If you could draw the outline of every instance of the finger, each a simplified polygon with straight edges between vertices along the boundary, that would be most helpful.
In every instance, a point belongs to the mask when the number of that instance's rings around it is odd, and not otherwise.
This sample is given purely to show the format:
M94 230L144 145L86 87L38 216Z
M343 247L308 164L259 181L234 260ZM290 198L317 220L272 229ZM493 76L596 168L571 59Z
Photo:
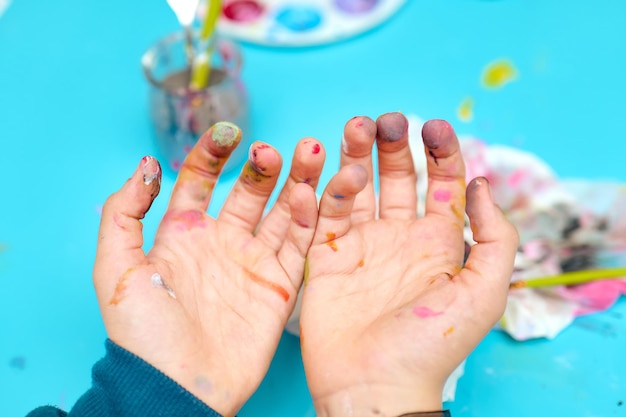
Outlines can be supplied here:
M366 169L368 176L368 180L364 190L357 195L352 212L352 222L357 223L367 221L375 218L376 212L376 199L374 181L372 155L372 150L376 135L376 123L368 117L362 116L358 116L353 118L346 123L342 140L342 147L340 157L340 167L355 164L361 165Z
M400 113L388 113L379 117L376 122L377 130L378 165L380 192L379 205L380 218L407 219L411 220L417 218L417 179L408 139L408 121L405 116Z
M330 180L321 198L317 225L315 235L313 240L313 244L321 244L325 243L335 251L338 249L334 240L344 236L350 228L351 224L351 215L356 195L366 187L368 180L368 176L367 169L359 165L349 165L341 168L339 172Z
M105 279L112 278L116 279L126 271L145 262L145 257L142 247L143 243L142 224L140 220L144 217L160 190L161 176L161 168L159 163L154 157L146 156L142 160L132 176L120 189L109 197L103 206L94 272L94 278L97 292L101 289Z
M283 244L278 253L279 262L287 273L296 289L300 287L304 274L304 270L305 258L312 241L315 232L318 213L316 196L312 187L303 183L294 185L291 190L288 203L290 208L290 218L287 222L288 228Z
M458 140L452 126L444 120L430 120L423 125L422 134L427 159L428 181L428 189L426 199L426 215L438 215L449 219L452 223L460 228L464 227L465 200L465 167Z
M241 141L241 130L234 124L227 122L218 122L206 131L201 137L183 162L173 189L169 204L168 211L185 210L203 212L207 210L213 190L224 165L232 152Z
M482 278L477 281L486 284L489 288L501 291L504 302L513 270L513 264L519 241L519 237L516 229L506 218L498 206L494 203L488 181L482 176L471 181L467 189L467 211L474 240L476 244L471 248L463 273Z
M278 151L269 145L262 142L255 142L250 147L248 160L244 166L239 178L231 190L218 216L218 221L242 228L252 233L256 228L262 216L266 204L276 184L282 165L282 159Z
M325 159L325 151L323 146L318 140L311 138L304 138L296 146L292 160L290 173L275 203L270 211L263 220L261 225L258 230L256 236L268 246L276 251L283 245L291 221L290 197L292 188L299 183L309 184L312 188L313 192L317 187ZM314 208L317 210L317 203Z

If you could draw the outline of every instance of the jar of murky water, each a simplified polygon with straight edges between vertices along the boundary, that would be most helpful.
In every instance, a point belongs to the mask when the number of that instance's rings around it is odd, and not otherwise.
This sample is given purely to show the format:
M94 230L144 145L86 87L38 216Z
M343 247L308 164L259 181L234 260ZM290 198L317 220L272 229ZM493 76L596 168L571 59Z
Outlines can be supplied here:
M247 155L249 131L248 102L245 88L239 76L242 62L239 46L233 41L215 36L202 45L195 44L193 49L209 57L210 68L208 80L203 88L191 87L191 73L185 39L183 32L170 35L157 42L142 56L142 64L145 75L150 84L149 99L149 108L157 145L161 157L173 171L178 171L186 155L205 131L217 121L227 121L237 124L242 130L242 141L232 155L223 170L228 171L241 165Z

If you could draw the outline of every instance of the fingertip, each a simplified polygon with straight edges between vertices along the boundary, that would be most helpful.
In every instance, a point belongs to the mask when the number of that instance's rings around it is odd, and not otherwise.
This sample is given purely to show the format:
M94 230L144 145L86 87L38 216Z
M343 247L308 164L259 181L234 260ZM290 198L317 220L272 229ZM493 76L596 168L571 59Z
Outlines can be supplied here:
M342 141L342 152L347 155L353 158L362 158L370 155L372 151L372 147L377 134L377 126L375 121L366 116L355 116L346 123L344 129L344 133Z
M288 204L290 208L292 219L298 226L307 229L315 229L318 211L317 206L317 200L314 189L309 184L303 183L299 183L294 185L290 192Z
M161 166L158 160L151 156L144 156L141 160L133 175L119 190L108 198L103 207L103 215L110 210L122 212L130 217L138 219L143 218L154 200L160 191L162 176Z
M326 158L326 152L322 143L316 139L311 137L307 137L300 140L296 146L292 159L290 175L295 183L303 182L309 184L316 189Z
M441 119L432 119L425 123L422 128L422 136L424 144L430 149L436 150L446 146L451 142L456 141L456 135L453 128L449 122Z
M299 140L296 146L295 154L303 156L309 156L313 155L317 158L325 158L326 152L322 142L312 137L306 137Z
M355 164L347 167L351 172L356 190L354 191L358 192L364 189L367 184L369 177L368 170L363 166L359 164Z
M495 204L488 179L485 177L476 177L471 180L467 187L466 196L466 210L469 216L474 216L480 212L481 208L481 202L485 200L493 204Z
M230 155L234 149L238 146L241 141L242 135L242 131L236 124L225 121L220 121L211 126L201 137L199 141L211 154L217 157L224 157Z
M498 238L503 238L517 248L519 241L519 234L516 228L506 217L494 199L489 181L486 177L476 177L470 181L467 187L466 198L466 211L470 220L470 225L476 241L485 240L495 240ZM487 228L488 224L493 227Z
M391 112L390 113L386 113L378 117L376 121L377 133L376 137L378 141L387 142L396 142L408 136L408 120L401 112Z
M274 177L278 175L282 167L282 157L278 151L275 148L268 144L263 142L257 141L252 144L249 149L248 162L251 168L257 173L265 177Z

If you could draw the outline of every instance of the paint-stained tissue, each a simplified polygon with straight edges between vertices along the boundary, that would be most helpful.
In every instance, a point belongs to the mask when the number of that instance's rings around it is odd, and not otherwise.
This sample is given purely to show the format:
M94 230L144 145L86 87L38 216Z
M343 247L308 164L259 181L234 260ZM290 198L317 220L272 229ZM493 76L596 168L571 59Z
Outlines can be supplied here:
M626 212L626 185L617 183L559 179L549 166L535 155L515 148L501 145L489 145L478 139L467 136L459 136L466 166L467 181L482 175L489 180L495 200L520 233L520 244L511 281L530 280L535 277L556 275L565 272L626 265L626 219L620 214ZM626 279L606 279L572 287L526 288L511 290L504 315L497 327L521 341L536 338L553 338L569 325L577 316L605 310L612 306L622 294L626 294ZM412 115L409 119L409 137L419 178L425 178L427 174L420 133L424 121ZM472 233L466 221L465 236L467 244L473 245ZM417 190L422 199L426 192L427 182L420 182Z

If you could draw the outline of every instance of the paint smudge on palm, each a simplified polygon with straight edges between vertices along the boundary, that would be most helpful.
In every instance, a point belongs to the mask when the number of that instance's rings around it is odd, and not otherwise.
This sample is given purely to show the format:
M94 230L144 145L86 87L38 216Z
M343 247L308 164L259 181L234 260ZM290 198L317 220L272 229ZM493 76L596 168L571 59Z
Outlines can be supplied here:
M443 336L446 337L450 335L454 332L455 328L452 326L450 326L445 332L444 330Z
M452 196L452 194L450 190L440 189L434 191L433 196L435 200L436 201L441 202L445 202L445 203L449 202Z
M177 230L182 231L189 231L196 228L202 228L206 227L206 217L203 212L196 210L186 210L182 211L174 210L166 213L164 217L164 222L171 222L175 224Z
M336 234L331 232L327 232L326 235L326 236L328 240L326 243L326 245L330 247L333 251L337 252L338 251L338 247L335 241L336 237Z
M431 309L428 307L420 306L416 306L418 307L414 307L412 311L415 316L422 318L429 318L439 316L444 314L444 312L442 311L435 311Z
M489 63L485 68L482 75L482 85L487 88L495 89L500 88L518 78L518 72L511 61L505 59L501 59Z
M268 289L272 291L278 295L286 302L290 299L290 294L285 288L278 284L267 280L252 272L246 269L245 271L252 281L259 285Z
M159 273L154 273L151 277L151 283L153 287L157 288L161 288L165 289L168 294L171 298L176 299L176 295L172 288L165 282L163 280Z
M212 391L213 387L212 383L205 377L203 376L197 376L194 381L197 388L203 392L208 394Z
M130 268L122 274L117 283L112 296L108 304L115 306L119 304L122 300L128 287L128 276L133 272L134 268Z

